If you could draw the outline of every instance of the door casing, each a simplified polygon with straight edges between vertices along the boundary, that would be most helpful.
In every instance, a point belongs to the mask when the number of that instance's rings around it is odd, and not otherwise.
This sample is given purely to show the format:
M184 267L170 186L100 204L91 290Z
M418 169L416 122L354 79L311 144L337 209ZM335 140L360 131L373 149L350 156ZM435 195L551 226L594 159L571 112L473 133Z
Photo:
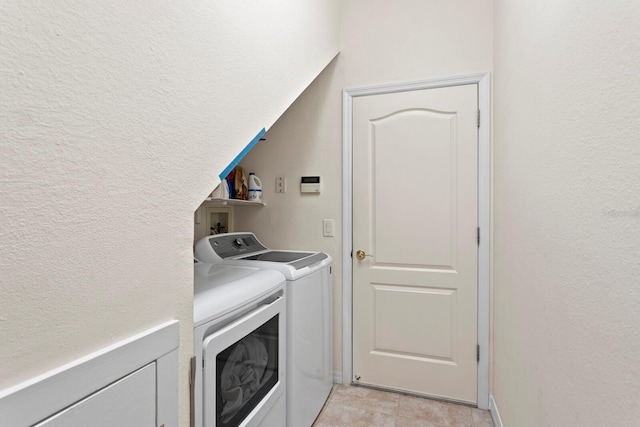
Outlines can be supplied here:
M343 149L343 181L342 219L343 229L342 254L343 318L342 369L342 384L350 384L353 372L352 299L352 187L352 101L354 97L473 84L478 84L478 106L480 113L478 135L478 223L480 230L480 244L478 250L478 343L480 347L477 385L478 409L489 409L489 308L490 286L490 193L490 73L482 73L404 83L373 86L343 90L343 133L342 137Z

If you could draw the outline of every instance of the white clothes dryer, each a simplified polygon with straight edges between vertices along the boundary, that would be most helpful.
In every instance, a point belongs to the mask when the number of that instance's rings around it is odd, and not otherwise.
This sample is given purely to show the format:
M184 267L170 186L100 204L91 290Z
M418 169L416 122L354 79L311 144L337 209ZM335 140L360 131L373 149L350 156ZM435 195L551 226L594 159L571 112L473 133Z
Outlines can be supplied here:
M280 272L286 279L287 311L287 427L310 427L320 412L333 386L332 287L332 257L322 252L280 250L271 250L262 245L252 232L211 235L197 241L195 248L195 256L197 260L207 263L217 263L221 262L225 265L248 266L270 269Z
M286 292L284 276L274 270L224 265L205 264L196 262L194 266L194 354L193 408L194 427L236 427L241 426L282 427L286 420Z

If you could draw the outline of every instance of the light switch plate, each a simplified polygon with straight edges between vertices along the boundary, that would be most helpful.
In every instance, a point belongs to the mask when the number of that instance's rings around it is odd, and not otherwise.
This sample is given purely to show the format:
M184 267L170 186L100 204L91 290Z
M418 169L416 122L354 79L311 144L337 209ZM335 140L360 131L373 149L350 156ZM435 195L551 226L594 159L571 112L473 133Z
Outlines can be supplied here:
M334 225L334 219L323 219L323 236L326 237L333 237L335 236Z
M285 193L286 191L286 181L285 177L277 177L276 180L276 193Z

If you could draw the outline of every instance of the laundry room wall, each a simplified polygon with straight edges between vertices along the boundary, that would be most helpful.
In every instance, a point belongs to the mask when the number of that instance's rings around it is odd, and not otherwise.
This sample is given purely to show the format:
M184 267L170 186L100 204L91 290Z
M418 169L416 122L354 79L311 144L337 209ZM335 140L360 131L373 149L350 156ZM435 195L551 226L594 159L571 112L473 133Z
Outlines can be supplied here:
M342 90L385 83L402 82L490 71L492 67L492 0L459 0L443 2L432 0L407 0L394 3L392 7L384 0L347 0L342 2L341 53L273 126L266 135L266 141L260 143L246 156L243 165L248 172L254 172L263 180L263 196L267 207L235 209L235 229L255 231L268 247L322 250L334 257L334 366L338 374L342 369L342 263L351 261L342 259L342 139ZM300 177L309 175L321 177L322 192L318 195L300 194ZM322 219L335 219L335 237L323 237ZM275 193L275 179L278 175L287 179L287 193ZM402 212L402 201L398 200L398 211Z
M230 1L194 1L185 3L129 2L3 2L0 6L0 180L0 293L0 391L170 319L180 320L180 426L189 426L188 364L192 354L193 254L193 211L218 182L217 176L263 126L268 128L338 52L338 2L322 0Z
M640 55L640 8L635 0L578 2L563 0L544 2L496 0L495 7L494 225L494 395L504 426L534 427L545 426L630 426L638 424L640 381L640 202L640 118L638 114Z

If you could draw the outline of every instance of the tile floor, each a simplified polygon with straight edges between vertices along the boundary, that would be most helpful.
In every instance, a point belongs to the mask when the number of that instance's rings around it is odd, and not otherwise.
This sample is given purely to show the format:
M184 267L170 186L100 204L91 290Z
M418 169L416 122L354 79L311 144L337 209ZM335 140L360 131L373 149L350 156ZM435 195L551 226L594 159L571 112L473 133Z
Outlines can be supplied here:
M335 385L321 413L312 427L494 427L490 413L480 409L422 398L375 390L362 387Z

